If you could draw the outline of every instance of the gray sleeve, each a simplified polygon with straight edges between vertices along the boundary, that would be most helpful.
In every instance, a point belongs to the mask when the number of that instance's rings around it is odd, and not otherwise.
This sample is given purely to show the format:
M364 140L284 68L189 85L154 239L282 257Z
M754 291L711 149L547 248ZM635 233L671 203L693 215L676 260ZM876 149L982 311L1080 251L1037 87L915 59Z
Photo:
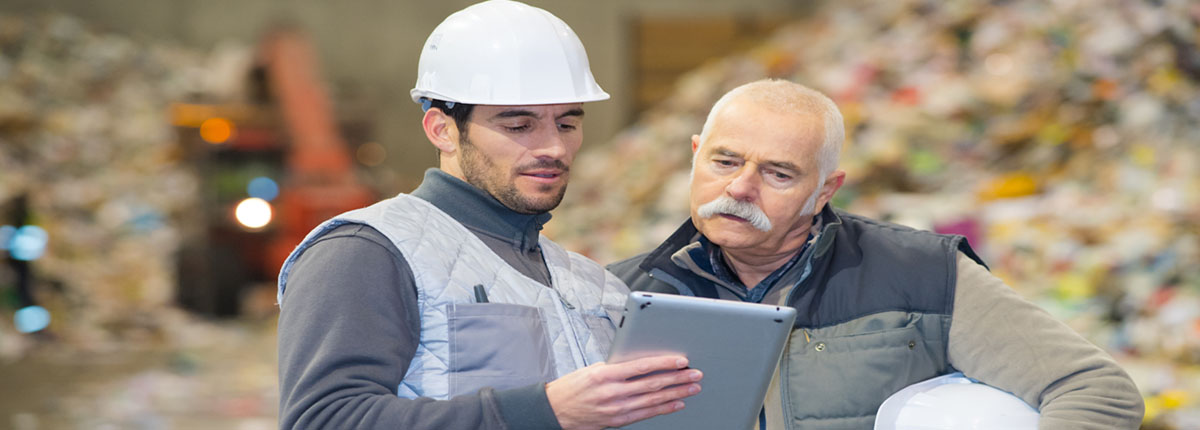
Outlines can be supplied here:
M558 428L541 384L512 390L498 391L486 388L474 394L441 401L426 398L408 399L396 397L396 390L417 350L420 326L413 275L405 259L394 246L373 229L363 226L343 226L324 236L295 262L280 312L279 329L280 428L431 429L507 429L508 422L539 423L545 428Z
M1109 355L1040 308L1022 298L998 278L961 253L957 263L958 273L948 351L951 364L967 376L1012 393L1041 410L1040 429L1138 429L1141 423L1144 409L1142 397L1132 380Z

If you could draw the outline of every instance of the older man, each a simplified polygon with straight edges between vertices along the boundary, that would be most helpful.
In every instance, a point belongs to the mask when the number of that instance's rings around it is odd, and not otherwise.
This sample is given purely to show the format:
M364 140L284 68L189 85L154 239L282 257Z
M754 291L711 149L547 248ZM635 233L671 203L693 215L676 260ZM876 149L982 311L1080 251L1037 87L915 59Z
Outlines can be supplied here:
M863 218L827 206L846 176L836 168L844 137L842 117L832 100L815 91L787 81L758 81L734 89L715 103L699 136L692 137L691 217L655 251L608 266L633 289L792 306L800 313L767 399L761 425L771 429L844 428L870 429L879 405L893 393L913 383L954 371L1010 392L1041 411L1040 429L1138 428L1144 406L1133 382L1108 355L1014 292L988 271L962 237L940 235Z
M416 191L334 217L311 232L286 261L279 277L280 428L426 429L601 429L680 410L683 398L699 392L700 371L687 369L684 357L653 357L616 364L603 364L628 289L595 262L566 251L538 233L564 194L574 156L582 144L583 103L609 98L593 80L582 44L567 25L547 11L516 2L495 0L473 5L448 17L428 38L420 59L417 84L410 95L426 109L422 119L426 139L439 151L439 168L428 171Z

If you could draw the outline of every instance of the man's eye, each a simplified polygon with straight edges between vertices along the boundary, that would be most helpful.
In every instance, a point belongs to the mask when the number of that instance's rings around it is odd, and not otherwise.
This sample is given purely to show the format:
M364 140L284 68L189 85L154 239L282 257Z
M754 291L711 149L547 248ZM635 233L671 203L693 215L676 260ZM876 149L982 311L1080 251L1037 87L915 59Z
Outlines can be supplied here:
M781 180L787 180L791 179L791 176L778 172L770 172L771 175L775 178Z
M559 129L562 131L572 131L577 129L577 126L570 124L559 124Z
M520 125L518 126L505 126L503 127L506 131L515 133L525 131L529 129L531 127L528 125Z
M726 160L718 159L713 161L715 162L714 163L718 164L719 166L730 167L734 166L736 164L732 161L730 160Z

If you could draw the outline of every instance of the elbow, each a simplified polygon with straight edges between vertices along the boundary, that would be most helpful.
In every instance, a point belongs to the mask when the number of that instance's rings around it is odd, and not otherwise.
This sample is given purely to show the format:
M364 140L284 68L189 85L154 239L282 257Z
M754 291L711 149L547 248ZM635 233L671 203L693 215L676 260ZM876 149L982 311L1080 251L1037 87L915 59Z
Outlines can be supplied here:
M1086 372L1079 373L1059 381L1051 387L1047 394L1053 394L1043 397L1040 408L1043 420L1071 422L1105 422L1115 424L1112 428L1137 429L1141 425L1145 412L1145 403L1138 388L1132 379L1115 362Z

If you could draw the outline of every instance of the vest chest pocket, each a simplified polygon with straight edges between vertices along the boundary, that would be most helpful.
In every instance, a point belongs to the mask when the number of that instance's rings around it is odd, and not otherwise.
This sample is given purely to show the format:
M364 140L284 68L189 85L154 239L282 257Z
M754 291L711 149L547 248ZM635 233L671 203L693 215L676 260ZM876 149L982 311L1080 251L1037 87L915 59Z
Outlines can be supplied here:
M484 387L507 389L553 380L556 374L550 341L540 309L529 306L499 303L469 303L448 305L449 379L450 397L473 393Z
M607 309L602 309L595 312L586 312L581 314L584 322L590 334L595 340L588 348L595 348L594 351L589 349L589 355L594 358L598 357L598 361L606 359L610 347L614 339L616 326L614 321L610 318L611 312Z
M839 420L870 419L887 396L910 384L942 373L947 369L941 317L901 312L885 312L868 316L831 327L793 331L788 348L787 390L792 415L797 420L832 419Z

